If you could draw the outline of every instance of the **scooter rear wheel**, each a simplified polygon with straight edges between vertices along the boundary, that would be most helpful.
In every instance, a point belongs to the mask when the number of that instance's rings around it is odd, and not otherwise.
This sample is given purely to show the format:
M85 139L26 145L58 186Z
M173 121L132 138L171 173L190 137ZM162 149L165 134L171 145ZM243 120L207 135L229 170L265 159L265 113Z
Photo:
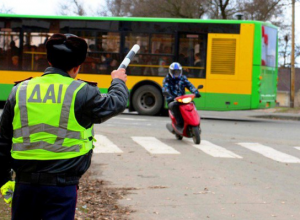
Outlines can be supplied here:
M193 141L195 144L200 144L201 142L200 131L199 127L192 127Z
M183 136L177 134L175 135L177 140L182 140L183 138Z

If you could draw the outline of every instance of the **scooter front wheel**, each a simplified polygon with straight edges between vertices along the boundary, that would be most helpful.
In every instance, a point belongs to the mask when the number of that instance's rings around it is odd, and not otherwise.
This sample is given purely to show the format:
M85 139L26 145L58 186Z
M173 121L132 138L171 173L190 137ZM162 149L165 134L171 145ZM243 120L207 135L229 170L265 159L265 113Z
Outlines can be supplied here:
M193 141L195 144L199 144L201 143L200 130L198 126L196 127L192 127Z

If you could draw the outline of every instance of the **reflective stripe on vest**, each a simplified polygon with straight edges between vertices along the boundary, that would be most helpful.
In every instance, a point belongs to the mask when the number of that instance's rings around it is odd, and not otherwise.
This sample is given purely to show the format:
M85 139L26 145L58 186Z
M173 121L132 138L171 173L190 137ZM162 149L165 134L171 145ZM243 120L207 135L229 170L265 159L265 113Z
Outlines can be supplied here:
M10 189L9 189L4 196L4 199L8 200L9 199L13 197L13 191Z
M30 143L29 134L30 136L28 125L28 113L26 103L27 87L29 80L26 80L21 86L20 84L19 95L19 106L21 118L21 127L22 125L21 131L24 145L28 145Z
M74 112L75 98L77 93L85 83L80 81L74 80L57 75L50 78L40 78L32 81L26 81L21 84L17 91L17 107L13 124L14 129L13 133L12 156L16 159L36 159L40 160L63 159L71 158L85 154L93 147L92 143L93 137L93 131L92 127L87 129L81 126L76 120ZM47 118L47 112L43 113L44 109L46 112L49 108L51 112ZM58 96L54 98L54 90ZM40 97L43 92L44 100ZM52 110L58 110L57 117L55 116L57 112Z
M80 151L80 147L79 145L75 145L70 147L64 147L61 145L54 144L50 144L46 142L42 141L38 141L40 142L34 142L29 144L31 145L25 145L21 143L19 144L13 144L13 150L16 151L21 151L32 150L41 149L53 152L78 152Z

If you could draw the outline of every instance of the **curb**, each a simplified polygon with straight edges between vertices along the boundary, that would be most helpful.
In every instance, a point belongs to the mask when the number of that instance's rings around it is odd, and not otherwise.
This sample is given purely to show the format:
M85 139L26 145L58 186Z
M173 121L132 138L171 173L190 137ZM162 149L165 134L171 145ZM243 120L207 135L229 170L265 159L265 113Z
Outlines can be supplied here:
M296 115L283 115L274 114L270 115L263 115L251 116L249 117L262 118L266 119L281 120L287 120L300 121L300 116Z

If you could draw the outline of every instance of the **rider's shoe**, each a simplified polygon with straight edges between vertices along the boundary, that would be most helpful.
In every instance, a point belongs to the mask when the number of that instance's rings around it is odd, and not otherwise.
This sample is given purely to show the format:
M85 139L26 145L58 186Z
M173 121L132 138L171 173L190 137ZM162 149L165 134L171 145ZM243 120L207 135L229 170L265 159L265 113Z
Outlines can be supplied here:
M175 134L175 132L173 128L171 123L167 123L166 126L169 131L173 134Z

